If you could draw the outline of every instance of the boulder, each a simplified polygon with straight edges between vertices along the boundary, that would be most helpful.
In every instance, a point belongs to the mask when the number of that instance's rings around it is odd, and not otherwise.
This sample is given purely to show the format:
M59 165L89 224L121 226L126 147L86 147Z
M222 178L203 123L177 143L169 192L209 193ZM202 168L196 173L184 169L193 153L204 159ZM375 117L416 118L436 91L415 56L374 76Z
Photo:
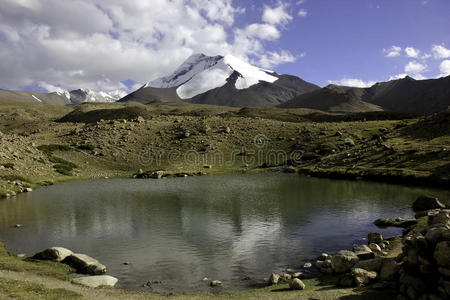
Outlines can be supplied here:
M440 226L442 227L430 227L425 235L426 240L432 244L437 244L438 242L446 240L450 240L450 229L444 226Z
M374 243L370 243L369 246L370 249L376 254L380 254L382 253L382 249L381 248L378 244Z
M289 287L294 290L301 290L305 289L306 285L299 279L297 278L295 278L289 282Z
M366 245L362 245L358 246L354 246L353 250L358 257L358 258L362 260L371 259L375 257L375 255L371 249Z
M360 268L354 268L351 273L353 277L355 285L358 286L363 286L368 283L369 283L369 281L374 279L377 277L377 273L372 271L368 271Z
M340 250L336 255L332 257L331 263L332 265L332 269L337 273L342 273L346 272L350 270L359 262L359 258L358 257L354 252L346 250Z
M354 279L352 275L353 274L347 273L340 277L340 278L338 282L338 285L344 287L350 287L354 286Z
M107 275L100 275L96 276L92 276L80 277L76 278L71 281L74 284L80 285L92 288L105 287L114 287L118 281L118 279L114 277Z
M380 279L383 281L393 280L398 273L400 268L400 264L398 263L393 259L387 259L383 262L379 275Z
M450 241L442 241L437 244L435 249L434 252L434 258L436 261L439 267L450 267Z
M280 279L286 282L292 279L292 276L289 274L285 273L280 275Z
M380 270L383 264L384 260L383 258L377 257L376 258L367 260L360 260L355 266L355 268L361 268L370 271L380 272Z
M440 211L439 213L429 217L429 224L432 225L450 225L450 213L446 211Z
M312 263L308 262L306 262L303 267L303 268L307 269L312 267Z
M78 272L84 274L96 275L100 275L106 273L106 267L95 259L87 255L83 254L77 254L73 254L65 258L62 262L63 263L67 264L72 267Z
M304 276L305 275L301 272L296 272L292 274L292 278L303 278Z
M417 197L412 206L413 210L416 211L423 211L430 210L434 209L445 208L445 205L440 202L437 198L424 195Z
M73 254L74 253L70 250L62 247L51 247L51 248L43 250L42 252L37 253L32 257L33 259L42 260L48 260L61 262L62 261L69 256Z
M269 285L274 285L278 284L278 283L280 279L280 275L276 274L277 273L272 273L270 276L268 281Z
M383 242L383 238L381 234L376 232L373 232L368 234L368 244L370 245L371 243L380 244Z

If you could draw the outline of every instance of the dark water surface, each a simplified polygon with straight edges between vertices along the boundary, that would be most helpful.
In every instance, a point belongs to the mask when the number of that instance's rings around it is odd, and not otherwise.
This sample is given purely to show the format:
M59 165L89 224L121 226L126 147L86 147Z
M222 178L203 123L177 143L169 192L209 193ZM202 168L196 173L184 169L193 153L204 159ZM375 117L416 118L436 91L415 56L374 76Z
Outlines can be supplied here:
M287 268L298 268L322 252L331 252L351 247L356 243L364 243L363 238L371 231L380 231L386 236L400 234L400 229L379 230L371 222L380 217L412 218L411 203L420 194L427 193L446 199L450 192L368 182L320 179L283 174L259 174L255 175L232 175L180 178L161 180L136 180L118 179L72 182L44 188L10 199L0 201L0 240L6 243L8 250L29 255L51 246L61 246L96 258L108 267L108 274L119 278L119 287L138 289L148 281L162 280L162 284L154 285L154 290L169 291L187 291L208 289L208 282L201 281L205 278L222 280L225 289L238 289L268 277L272 271L281 271ZM18 223L26 225L21 228L13 228Z

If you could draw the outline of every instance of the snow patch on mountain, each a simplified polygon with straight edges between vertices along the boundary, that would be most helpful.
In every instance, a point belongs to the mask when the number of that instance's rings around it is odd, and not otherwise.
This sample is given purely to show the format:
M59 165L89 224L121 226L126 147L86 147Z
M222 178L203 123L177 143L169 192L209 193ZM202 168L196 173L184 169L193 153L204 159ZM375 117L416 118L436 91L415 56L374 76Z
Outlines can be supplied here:
M37 100L37 101L42 103L43 101L39 99L39 98L34 95L30 95L36 100Z
M194 54L187 59L172 75L160 78L146 84L144 88L150 87L157 88L173 88L177 87L177 94L182 99L188 99L213 89L221 87L226 84L228 79L234 72L239 72L239 76L235 84L236 89L246 89L262 81L274 83L278 78L268 73L275 73L255 67L231 55L221 56L207 56L203 54Z

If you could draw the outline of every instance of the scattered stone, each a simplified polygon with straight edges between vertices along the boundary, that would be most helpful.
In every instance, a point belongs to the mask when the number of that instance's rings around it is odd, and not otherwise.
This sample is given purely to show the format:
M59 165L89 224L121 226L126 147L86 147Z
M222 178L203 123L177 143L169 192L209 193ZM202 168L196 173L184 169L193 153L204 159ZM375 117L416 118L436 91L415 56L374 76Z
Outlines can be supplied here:
M114 287L118 281L118 279L114 277L107 275L99 275L97 276L93 276L79 277L72 280L71 283L88 287L92 288L105 287Z
M336 255L332 257L331 263L333 270L337 273L343 273L348 271L352 269L354 265L356 265L359 261L359 259L354 252L346 250L340 250Z
M415 201L412 206L414 211L423 211L435 209L445 208L445 205L440 202L437 198L424 195L418 197Z
M201 280L204 281L208 281L210 280L206 277L205 277Z
M303 266L303 268L308 269L312 267L312 263L308 262L306 262Z
M153 172L150 177L154 179L160 179L168 175L166 173L165 171L155 171L157 172Z
M335 133L335 136L342 136L343 135L342 132L338 131Z
M280 275L276 274L277 273L272 273L269 278L269 282L268 280L269 285L274 285L278 284L278 283L280 279Z
M62 247L51 247L51 248L43 250L42 252L37 253L32 257L33 259L44 260L48 260L61 262L62 261L69 256L73 254L74 253L70 250Z
M301 272L296 272L292 274L292 277L295 278L303 278L304 276L305 275Z
M285 273L280 275L280 279L287 282L288 281L292 279L292 276L289 274Z
M67 264L72 267L78 272L83 274L98 275L106 273L106 267L95 259L89 256L84 254L80 254L76 253L68 256L61 262Z
M22 254L17 254L16 257L22 259L26 258L26 254L20 253Z
M370 271L380 272L380 270L384 261L383 258L377 257L375 257L375 258L367 260L361 260L354 266L357 268L361 268Z
M33 188L26 188L22 191L25 193L26 191L26 193L34 191L31 189Z
M213 287L218 287L222 285L222 282L218 280L214 280L210 282L210 286Z
M22 224L15 224L14 227L19 228L24 227L24 225Z
M289 287L294 290L301 290L305 289L306 285L299 279L297 278L295 278L289 282Z

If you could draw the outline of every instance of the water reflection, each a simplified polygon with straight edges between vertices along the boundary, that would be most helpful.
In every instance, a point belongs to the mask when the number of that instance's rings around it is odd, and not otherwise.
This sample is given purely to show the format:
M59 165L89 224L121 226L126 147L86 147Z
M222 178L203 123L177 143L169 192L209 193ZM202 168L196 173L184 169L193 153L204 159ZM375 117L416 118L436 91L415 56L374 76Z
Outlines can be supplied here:
M224 281L225 286L235 288L247 283L235 279L247 276L260 280L273 271L288 267L299 267L307 260L324 250L337 250L348 247L376 228L370 223L378 217L411 217L410 204L419 194L429 193L446 198L449 192L405 187L374 183L342 181L308 178L282 174L260 174L185 178L166 180L100 180L68 183L45 188L11 199L0 201L0 237L12 251L24 252L30 255L44 248L57 245L94 256L108 266L110 274L119 278L121 286L137 288L149 280L164 280L161 289L170 289L175 281L180 290L208 288L201 280L204 276ZM398 234L398 229L385 230L385 235ZM10 227L18 222L26 226L19 229ZM129 266L122 265L124 261L131 262Z

